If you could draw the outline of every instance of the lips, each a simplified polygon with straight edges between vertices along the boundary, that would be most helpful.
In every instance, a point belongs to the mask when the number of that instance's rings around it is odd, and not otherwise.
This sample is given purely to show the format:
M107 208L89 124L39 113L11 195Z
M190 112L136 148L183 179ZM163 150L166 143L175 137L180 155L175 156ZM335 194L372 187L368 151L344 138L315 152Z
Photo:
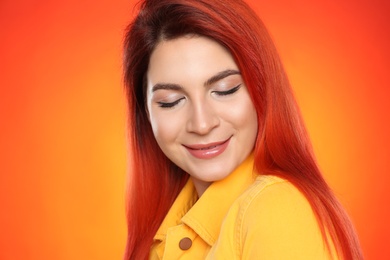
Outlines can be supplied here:
M207 144L203 144L185 145L184 146L188 151L191 155L199 159L211 159L223 153L227 147L230 141L231 137L227 138L229 139L219 142L215 142Z

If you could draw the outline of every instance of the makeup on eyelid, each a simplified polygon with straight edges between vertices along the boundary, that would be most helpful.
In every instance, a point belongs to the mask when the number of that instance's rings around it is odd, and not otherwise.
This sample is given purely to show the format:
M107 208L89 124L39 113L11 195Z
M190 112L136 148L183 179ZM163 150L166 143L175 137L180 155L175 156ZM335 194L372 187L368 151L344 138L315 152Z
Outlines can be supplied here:
M176 99L176 95L166 95L161 98L158 96L162 95L157 93L160 92L178 92L182 93L185 88L180 87L180 89L174 89L160 88L156 90L157 94L155 94L154 98L153 98L158 105L162 108L171 108L180 103L182 100L188 98L184 95L183 97L181 94ZM225 84L225 82L222 82L215 87L211 87L209 91L211 95L214 94L218 96L223 97L234 94L235 93L239 90L242 84L242 83L239 84L233 87L229 87L233 84ZM166 86L170 86L172 84L170 84ZM228 87L224 86L228 85ZM164 85L159 85L162 86Z

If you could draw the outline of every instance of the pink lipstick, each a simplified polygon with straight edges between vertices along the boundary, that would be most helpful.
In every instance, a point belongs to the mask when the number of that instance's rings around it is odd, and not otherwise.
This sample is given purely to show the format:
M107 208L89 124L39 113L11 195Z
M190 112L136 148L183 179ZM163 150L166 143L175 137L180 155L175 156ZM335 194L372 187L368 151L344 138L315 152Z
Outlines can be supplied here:
M210 159L215 157L219 155L224 152L228 145L230 140L230 136L227 140L221 142L217 142L206 144L185 145L185 146L191 155L199 159Z

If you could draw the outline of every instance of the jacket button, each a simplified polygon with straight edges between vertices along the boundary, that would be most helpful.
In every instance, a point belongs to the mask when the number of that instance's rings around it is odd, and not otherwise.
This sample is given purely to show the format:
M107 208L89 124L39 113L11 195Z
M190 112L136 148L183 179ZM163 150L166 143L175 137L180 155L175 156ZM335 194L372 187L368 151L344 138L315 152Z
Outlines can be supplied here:
M184 250L188 250L192 245L192 240L190 238L186 237L182 239L181 239L179 243L179 245L180 249L186 251Z

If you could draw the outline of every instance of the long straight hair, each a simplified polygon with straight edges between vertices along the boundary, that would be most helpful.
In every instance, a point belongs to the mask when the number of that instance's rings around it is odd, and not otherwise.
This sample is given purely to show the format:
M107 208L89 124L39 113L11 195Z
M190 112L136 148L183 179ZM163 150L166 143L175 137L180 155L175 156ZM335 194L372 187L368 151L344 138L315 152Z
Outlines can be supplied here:
M255 169L258 173L278 176L291 182L303 193L309 202L316 217L326 246L330 250L329 238L335 246L338 256L344 259L362 259L363 257L355 231L347 215L323 178L313 155L311 144L291 88L275 47L264 25L247 4L239 0L145 0L140 3L138 15L129 26L125 37L124 56L124 77L129 107L129 138L132 157L132 168L128 182L127 209L128 234L125 259L143 259L148 257L153 237L175 199L189 176L175 165L163 154L154 137L147 115L145 101L145 79L151 53L160 42L188 35L197 35L207 37L214 40L226 48L233 56L240 70L257 112L259 127L254 151L255 157Z

